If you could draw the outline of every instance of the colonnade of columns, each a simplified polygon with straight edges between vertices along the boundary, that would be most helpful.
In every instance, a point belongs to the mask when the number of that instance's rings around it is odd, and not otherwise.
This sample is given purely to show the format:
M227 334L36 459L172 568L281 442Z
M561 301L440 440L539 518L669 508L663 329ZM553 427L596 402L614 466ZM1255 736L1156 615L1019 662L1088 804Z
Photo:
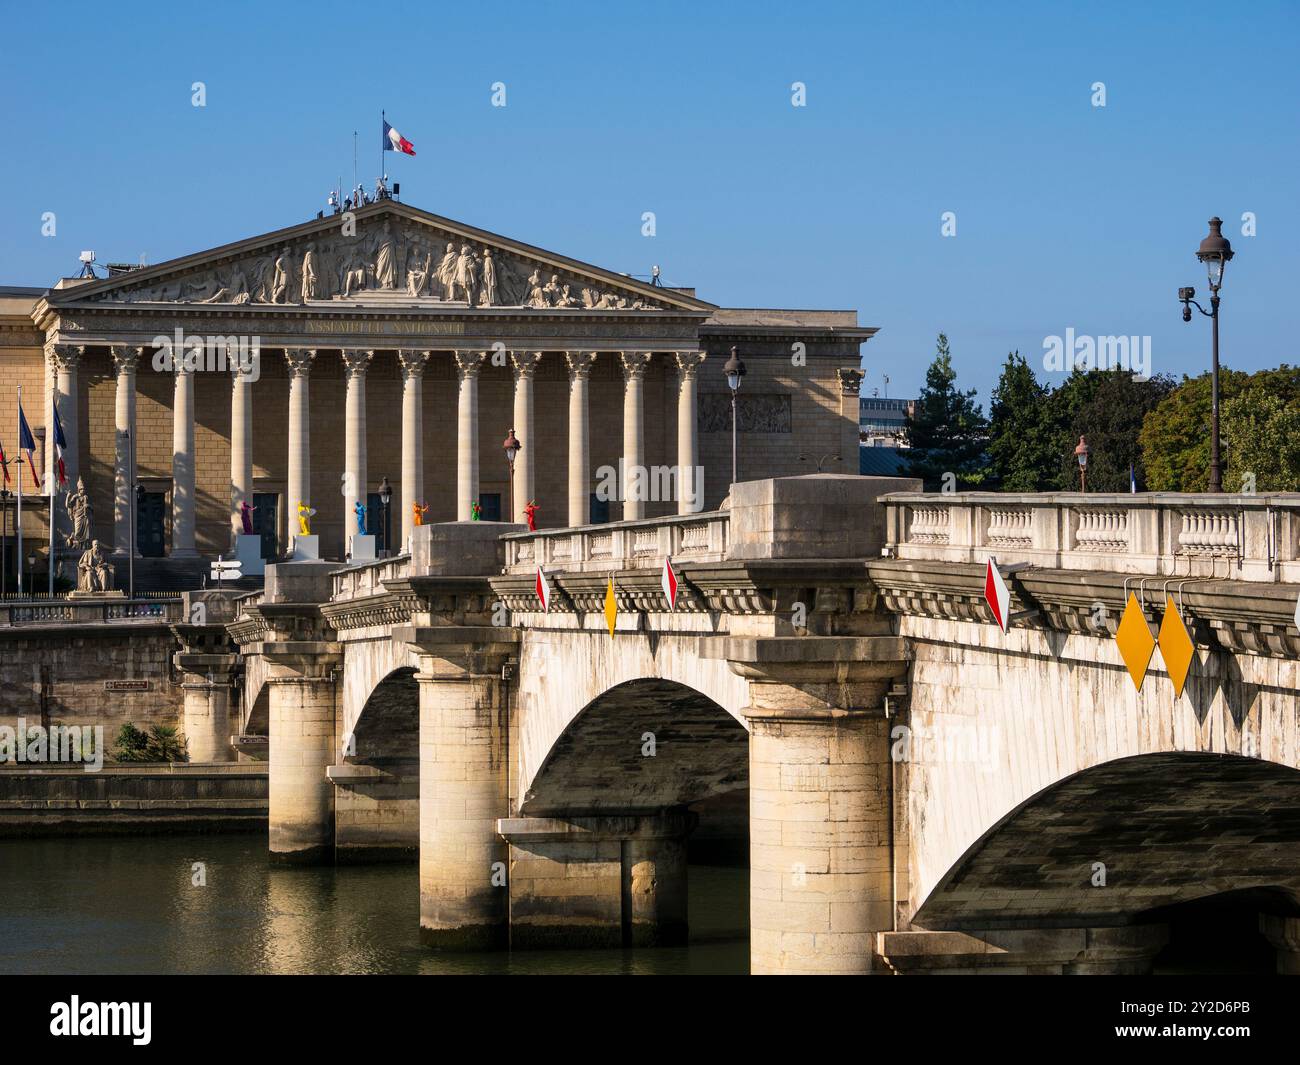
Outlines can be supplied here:
M177 358L173 370L172 557L195 557L195 441L194 368ZM569 382L567 523L572 526L589 524L592 486L589 381L598 351L565 351L550 355L564 360ZM422 382L432 351L423 349L397 350L402 379L401 474L398 499L402 543L409 541L417 507L424 505ZM116 373L114 488L114 549L125 554L132 538L130 494L138 364L144 347L116 344L110 348ZM320 348L285 348L289 380L288 445L285 506L291 529L300 503L311 504L310 375ZM341 349L346 383L343 489L344 529L354 529L356 503L366 501L367 479L365 379L376 350L367 348ZM480 492L478 382L488 351L453 351L458 380L456 520L469 520ZM677 478L678 514L702 510L698 465L696 372L706 355L703 351L671 351L678 380ZM510 355L514 381L514 431L524 443L514 465L511 521L522 522L536 486L534 380L543 352L514 350ZM240 505L252 500L252 376L246 367L231 359L231 531L240 530ZM47 371L52 405L56 403L65 436L64 462L68 480L75 485L78 469L78 368L84 346L55 344L48 351ZM645 466L644 377L655 353L648 351L617 351L624 379L623 454L625 469ZM56 451L51 427L46 449L46 481L56 476ZM626 497L623 518L641 518L645 515L644 499Z

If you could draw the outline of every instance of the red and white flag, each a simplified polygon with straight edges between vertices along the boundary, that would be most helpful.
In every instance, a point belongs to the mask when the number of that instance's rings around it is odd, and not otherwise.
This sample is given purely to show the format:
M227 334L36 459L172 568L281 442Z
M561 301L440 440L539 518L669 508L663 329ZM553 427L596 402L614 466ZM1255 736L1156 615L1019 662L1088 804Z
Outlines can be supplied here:
M1010 593L1007 585L998 568L994 556L988 556L984 590L984 596L989 606L995 621L1004 633L1008 631L1010 615Z
M669 558L665 557L663 570L661 578L661 586L669 607L670 611L675 611L675 602L678 586L678 580Z
M535 586L535 590L538 597L542 604L544 613L548 613L551 596L550 588L542 566L538 565Z
M412 143L405 138L384 119L383 124L383 151L398 151L411 156L416 154Z

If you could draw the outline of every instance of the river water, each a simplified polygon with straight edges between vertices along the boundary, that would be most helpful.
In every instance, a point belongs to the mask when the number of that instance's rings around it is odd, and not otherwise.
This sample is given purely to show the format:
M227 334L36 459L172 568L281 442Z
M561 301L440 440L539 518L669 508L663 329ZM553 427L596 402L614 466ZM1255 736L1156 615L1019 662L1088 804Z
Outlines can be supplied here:
M258 834L0 840L0 974L250 974L255 973L308 974L742 974L748 972L748 874L746 869L692 865L689 871L690 944L681 948L559 951L443 955L418 944L418 879L415 864L305 868L274 867L267 862L265 837ZM206 885L194 885L194 863L202 863Z

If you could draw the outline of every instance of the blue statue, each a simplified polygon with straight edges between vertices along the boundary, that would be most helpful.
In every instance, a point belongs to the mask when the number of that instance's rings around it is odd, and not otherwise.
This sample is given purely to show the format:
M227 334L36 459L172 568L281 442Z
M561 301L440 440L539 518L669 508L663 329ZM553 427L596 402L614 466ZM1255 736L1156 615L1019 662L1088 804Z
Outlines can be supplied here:
M362 502L357 501L354 508L357 524L357 533L360 535L366 535L366 507Z

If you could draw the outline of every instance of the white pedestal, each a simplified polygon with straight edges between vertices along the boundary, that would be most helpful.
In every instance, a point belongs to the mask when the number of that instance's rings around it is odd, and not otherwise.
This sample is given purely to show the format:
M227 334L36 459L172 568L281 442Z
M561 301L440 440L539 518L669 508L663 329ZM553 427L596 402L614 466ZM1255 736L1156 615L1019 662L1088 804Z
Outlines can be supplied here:
M292 561L315 560L320 560L318 535L303 535L299 534L294 537L292 548Z
M353 563L371 562L377 560L376 543L376 536L366 534L355 534L350 537L349 552L349 560Z
M236 548L235 557L240 563L240 570L244 576L260 576L265 574L265 564L260 555L261 547L261 537L256 534L246 534L238 533L236 537Z

